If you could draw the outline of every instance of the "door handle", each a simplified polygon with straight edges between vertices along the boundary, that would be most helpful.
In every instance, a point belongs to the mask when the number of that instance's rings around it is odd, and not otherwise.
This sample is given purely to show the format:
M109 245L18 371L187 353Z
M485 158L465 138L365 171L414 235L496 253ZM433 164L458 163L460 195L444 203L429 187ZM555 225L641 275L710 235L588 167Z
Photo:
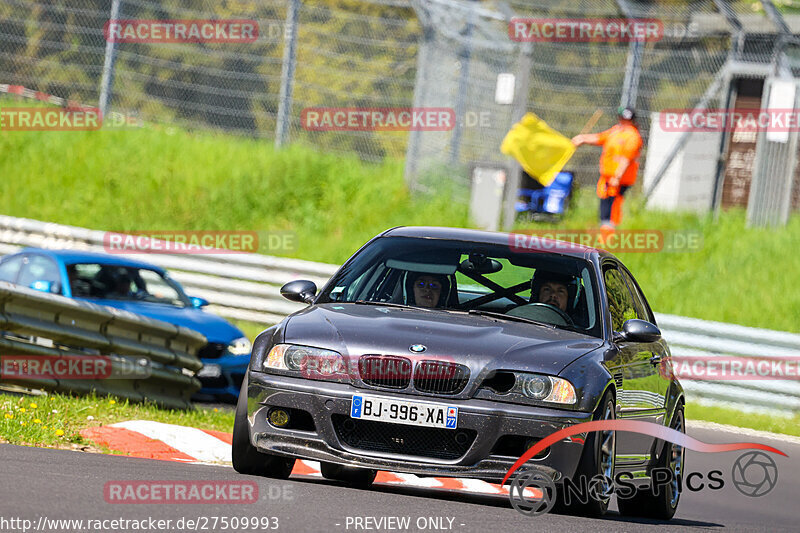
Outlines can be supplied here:
M654 365L660 364L662 360L662 356L658 355L655 355L649 359L649 362Z

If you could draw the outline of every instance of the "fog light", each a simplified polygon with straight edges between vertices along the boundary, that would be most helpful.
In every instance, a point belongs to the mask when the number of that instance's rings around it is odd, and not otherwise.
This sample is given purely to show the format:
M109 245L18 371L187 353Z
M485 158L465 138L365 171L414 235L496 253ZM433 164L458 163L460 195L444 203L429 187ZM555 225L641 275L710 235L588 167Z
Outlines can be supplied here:
M531 438L526 440L525 449L527 450L533 447L537 443L542 439L535 438ZM543 450L539 451L532 459L540 459L546 457L550 451L550 447L548 447Z
M455 442L460 445L462 445L466 444L469 440L469 436L467 433L463 432L457 432L454 437Z
M289 414L285 410L273 408L269 411L268 415L268 419L271 425L281 428L287 426L289 422Z

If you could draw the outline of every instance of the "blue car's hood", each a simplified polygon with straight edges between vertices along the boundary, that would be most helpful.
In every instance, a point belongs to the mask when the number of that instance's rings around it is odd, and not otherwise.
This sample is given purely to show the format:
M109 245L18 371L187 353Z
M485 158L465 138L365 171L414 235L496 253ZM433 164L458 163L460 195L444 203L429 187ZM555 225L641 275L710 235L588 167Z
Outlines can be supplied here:
M241 330L219 316L194 308L180 308L167 305L147 302L128 301L88 298L76 298L100 305L104 305L128 311L173 324L183 326L201 333L211 342L218 343L227 343L234 339L245 336Z

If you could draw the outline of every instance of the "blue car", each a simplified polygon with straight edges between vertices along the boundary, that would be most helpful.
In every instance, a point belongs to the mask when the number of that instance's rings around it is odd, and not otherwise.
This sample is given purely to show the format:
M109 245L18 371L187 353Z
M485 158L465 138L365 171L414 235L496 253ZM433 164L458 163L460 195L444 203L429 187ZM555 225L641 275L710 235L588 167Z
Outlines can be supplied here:
M180 284L173 280L164 269L148 263L106 254L72 250L51 250L28 248L0 259L0 280L42 291L121 309L188 328L203 334L209 342L197 352L204 365L197 375L203 385L200 395L236 399L250 358L251 344L240 329L220 317L201 310L209 303L205 299L187 296Z

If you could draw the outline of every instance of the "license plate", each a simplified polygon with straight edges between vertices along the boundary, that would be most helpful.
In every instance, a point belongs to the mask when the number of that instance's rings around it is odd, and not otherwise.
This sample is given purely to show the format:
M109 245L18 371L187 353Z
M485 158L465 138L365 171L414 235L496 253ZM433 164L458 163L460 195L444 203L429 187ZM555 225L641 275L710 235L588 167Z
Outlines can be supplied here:
M351 418L386 422L409 425L453 429L457 429L458 408L454 406L424 402L407 401L373 396L353 395L351 406Z
M205 364L197 373L197 377L205 377L209 378L218 377L222 375L221 368L218 364Z

